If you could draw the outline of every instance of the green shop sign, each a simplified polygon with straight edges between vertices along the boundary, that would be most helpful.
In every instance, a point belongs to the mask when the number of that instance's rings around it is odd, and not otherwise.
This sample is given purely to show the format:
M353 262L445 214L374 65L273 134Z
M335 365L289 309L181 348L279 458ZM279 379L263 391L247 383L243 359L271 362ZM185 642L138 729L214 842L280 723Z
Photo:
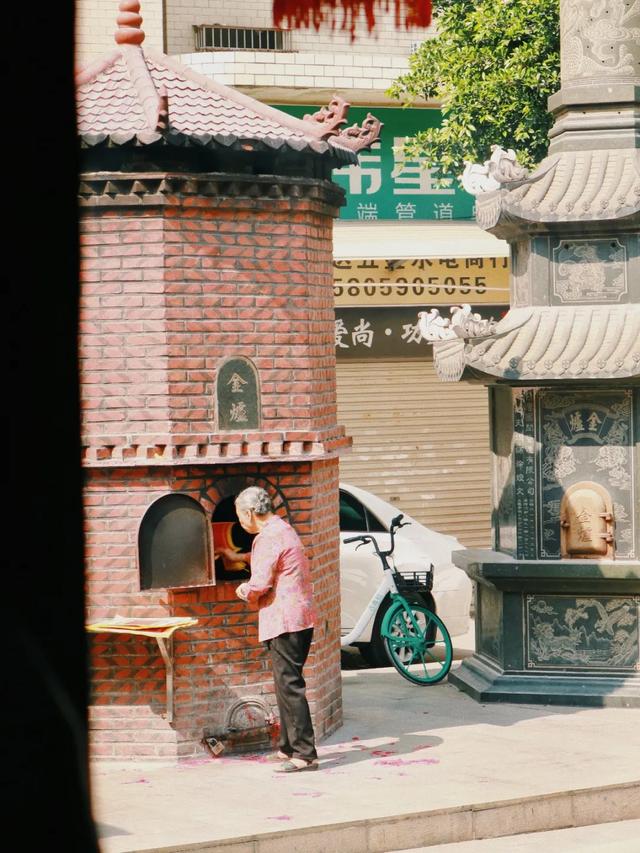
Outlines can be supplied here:
M349 124L361 124L370 111L383 122L380 141L374 144L370 150L360 153L358 166L353 165L333 171L333 179L345 188L347 195L347 205L341 209L340 218L348 220L470 220L474 218L474 198L458 187L457 180L452 180L450 187L437 186L431 169L424 169L420 160L405 160L400 150L405 139L422 130L437 126L442 118L438 109L411 109L376 107L350 107L348 115ZM298 118L317 111L321 106L275 105L280 109Z

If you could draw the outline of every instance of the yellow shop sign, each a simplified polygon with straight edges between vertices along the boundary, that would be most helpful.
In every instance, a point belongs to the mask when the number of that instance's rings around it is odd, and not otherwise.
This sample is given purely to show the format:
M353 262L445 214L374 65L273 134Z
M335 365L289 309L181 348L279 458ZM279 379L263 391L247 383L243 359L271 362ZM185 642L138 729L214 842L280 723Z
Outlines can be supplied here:
M468 302L472 304L509 304L509 259L505 257L479 257L475 258L370 259L334 260L334 302L336 306L373 306L451 304Z

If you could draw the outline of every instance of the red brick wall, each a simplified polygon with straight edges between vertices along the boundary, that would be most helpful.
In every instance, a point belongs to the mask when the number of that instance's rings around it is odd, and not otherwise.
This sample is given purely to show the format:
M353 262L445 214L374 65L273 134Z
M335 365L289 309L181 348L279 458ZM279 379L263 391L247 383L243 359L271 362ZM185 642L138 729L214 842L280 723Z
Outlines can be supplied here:
M313 199L250 200L250 199L178 198L162 209L95 209L84 212L81 224L82 277L83 287L80 318L83 395L83 433L85 445L115 445L125 447L124 458L133 458L139 445L210 442L215 429L215 372L221 361L236 354L251 358L259 369L262 395L262 434L336 429L333 299L331 283L332 211Z
M168 393L168 343L166 323L164 220L158 210L141 212L101 210L85 214L80 221L81 258L80 339L82 401L82 431L85 444L103 438L108 443L126 444L125 436L130 435L132 445L144 434L148 443L154 444L154 434L164 441L171 430Z
M165 671L155 639L114 634L91 634L92 690L91 726L92 752L95 757L187 757L202 751L200 742L205 728L222 730L229 707L241 697L259 697L275 708L272 679L267 654L257 638L257 611L235 598L233 582L180 590L140 591L137 558L137 532L147 508L158 498L177 490L199 500L209 517L218 500L238 485L238 475L246 485L257 483L269 490L302 537L310 558L319 621L306 671L308 694L318 738L325 736L341 724L339 583L338 572L337 460L328 460L309 464L247 465L239 472L236 467L93 469L86 485L87 597L89 622L119 614L126 616L182 615L198 618L199 625L174 634L175 680L175 718L172 726L165 719Z

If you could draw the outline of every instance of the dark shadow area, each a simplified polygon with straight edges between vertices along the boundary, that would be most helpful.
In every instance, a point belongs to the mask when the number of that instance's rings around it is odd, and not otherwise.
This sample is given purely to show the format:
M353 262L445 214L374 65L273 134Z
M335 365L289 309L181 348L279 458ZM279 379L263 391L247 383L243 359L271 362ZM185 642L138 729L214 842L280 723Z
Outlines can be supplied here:
M255 536L246 532L239 523L235 508L235 494L222 499L216 507L212 516L212 520L215 548L222 547L230 549L239 549L239 553L250 552L252 543ZM217 581L236 581L240 582L250 577L250 569L243 560L229 565L219 555L215 561L215 576Z
M6 233L4 261L8 268L8 311L4 316L4 338L7 344L5 384L9 415L9 440L4 489L7 505L4 584L2 595L4 714L2 745L4 834L26 853L54 849L91 853L98 849L90 808L87 763L87 656L84 623L83 556L77 353L78 273L76 190L77 161L73 77L73 3L40 6L35 27L33 6L16 4L9 13L8 29L17 54L7 63L10 126L4 158Z
M97 823L97 830L100 838L120 837L130 835L131 833L118 827L103 823Z

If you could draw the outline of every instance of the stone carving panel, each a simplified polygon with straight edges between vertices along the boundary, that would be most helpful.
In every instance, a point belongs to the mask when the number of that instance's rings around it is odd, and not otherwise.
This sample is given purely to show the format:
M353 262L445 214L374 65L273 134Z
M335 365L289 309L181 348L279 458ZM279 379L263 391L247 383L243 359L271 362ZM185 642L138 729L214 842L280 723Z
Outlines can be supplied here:
M552 280L553 284L553 297L562 304L620 302L627 293L627 248L615 239L561 241L553 250Z
M541 488L539 502L541 529L540 556L544 558L560 558L560 506L567 488L583 480L592 480L600 484L612 496L615 524L615 556L622 558L634 558L634 494L632 470L633 456L631 443L633 434L632 399L630 390L603 392L544 392L539 393L538 426L541 443L539 458Z
M612 77L617 80L638 78L638 62L640 51L640 1L636 0L565 0L561 4L561 31L562 35L561 70L562 82L579 81L590 78Z
M640 597L599 597L547 596L527 595L525 606L526 668L599 669L626 671L640 670L639 630Z

